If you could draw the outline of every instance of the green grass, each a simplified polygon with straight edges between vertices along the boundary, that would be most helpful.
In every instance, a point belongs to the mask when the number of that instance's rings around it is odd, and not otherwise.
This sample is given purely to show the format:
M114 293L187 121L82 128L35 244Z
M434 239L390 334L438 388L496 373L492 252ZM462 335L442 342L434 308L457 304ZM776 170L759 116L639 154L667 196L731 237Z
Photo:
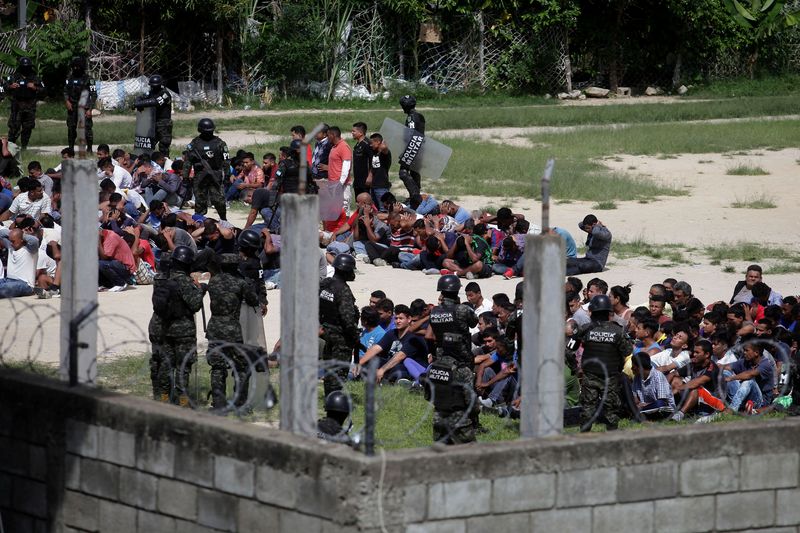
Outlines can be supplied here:
M612 201L600 201L593 205L591 209L600 210L612 210L617 209L617 204Z
M780 262L766 267L764 273L768 275L787 274L800 272L800 262Z
M755 209L771 209L777 207L773 200L773 198L762 193L761 196L741 199L737 198L735 202L730 205L734 208Z
M683 97L687 99L702 98L732 98L755 97L772 97L776 95L793 95L800 94L800 75L794 74L789 74L778 77L774 76L760 77L755 79L743 78L729 80L717 81L710 84L697 86L691 89L687 95Z
M639 237L631 241L614 240L612 247L612 255L618 258L625 258L646 257L652 259L667 261L671 266L675 264L688 263L688 259L684 257L683 253L690 250L679 244L654 244L650 243Z
M734 273L736 270L734 266L730 265L726 265L722 270L726 273Z
M776 247L749 242L739 242L736 243L706 247L703 252L713 261L748 261L753 262L762 261L766 259L774 259L790 261L796 259L800 259L800 254L792 250L781 247Z
M727 175L742 176L754 176L769 175L769 172L758 166L751 165L747 164L741 164L727 169L726 173Z

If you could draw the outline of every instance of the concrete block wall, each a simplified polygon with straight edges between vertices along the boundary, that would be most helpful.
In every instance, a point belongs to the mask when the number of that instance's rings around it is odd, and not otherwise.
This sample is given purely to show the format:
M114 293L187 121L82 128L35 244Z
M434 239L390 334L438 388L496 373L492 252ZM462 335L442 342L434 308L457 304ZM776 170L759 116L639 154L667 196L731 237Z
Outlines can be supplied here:
M60 383L21 373L0 372L0 512L6 532L70 531L151 532L273 531L290 533L367 531L416 532L574 531L578 532L747 531L800 532L800 422L791 420L659 429L615 434L595 434L449 448L403 450L370 459L347 448L99 390L69 388Z

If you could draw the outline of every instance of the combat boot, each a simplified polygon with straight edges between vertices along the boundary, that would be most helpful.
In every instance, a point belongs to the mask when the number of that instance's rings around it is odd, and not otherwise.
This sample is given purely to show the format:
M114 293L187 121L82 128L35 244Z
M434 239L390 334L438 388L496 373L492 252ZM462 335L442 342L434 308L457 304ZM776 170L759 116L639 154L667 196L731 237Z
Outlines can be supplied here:
M182 407L187 408L190 406L189 403L189 399L188 395L182 393L179 397L179 406Z
M161 393L159 400L161 402L166 403L170 403L170 397L168 393Z

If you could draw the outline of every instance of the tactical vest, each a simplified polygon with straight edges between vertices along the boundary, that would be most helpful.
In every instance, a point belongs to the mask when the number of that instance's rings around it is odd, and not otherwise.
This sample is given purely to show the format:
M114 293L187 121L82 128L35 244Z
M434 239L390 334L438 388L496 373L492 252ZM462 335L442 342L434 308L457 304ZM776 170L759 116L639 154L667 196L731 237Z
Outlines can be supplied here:
M618 345L623 333L622 328L614 322L591 323L581 334L582 344L584 348L582 359L582 367L584 372L605 377L607 371L609 376L616 376L621 372L624 362L624 356L619 353Z
M440 351L438 355L446 357L452 357L457 360L462 359L462 350L464 342L463 335L456 316L456 306L436 306L431 311L429 319L436 341L437 347Z
M432 364L427 374L429 382L431 386L432 399L435 409L439 412L447 414L457 411L465 410L468 406L464 385L455 380L455 373L457 366L452 358L448 357L443 357Z
M341 292L341 286L344 282L335 278L326 278L320 282L319 305L319 310L320 324L336 327L341 327L339 309L337 301Z
M75 104L79 102L81 94L84 89L90 90L91 84L88 77L73 77L66 80L65 89L65 95L71 103Z

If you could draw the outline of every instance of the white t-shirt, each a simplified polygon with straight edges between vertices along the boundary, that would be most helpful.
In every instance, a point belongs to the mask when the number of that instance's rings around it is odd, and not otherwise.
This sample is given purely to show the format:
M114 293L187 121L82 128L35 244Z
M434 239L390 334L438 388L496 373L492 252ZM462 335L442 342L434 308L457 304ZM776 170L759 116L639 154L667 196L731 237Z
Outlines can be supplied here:
M673 357L671 348L668 348L650 357L654 368L660 367L675 363L677 368L681 368L687 365L690 361L690 355L688 350L683 350L675 357Z
M18 250L9 249L8 258L8 265L7 278L20 280L25 282L32 288L35 283L35 277L38 255L38 251L30 252L25 245Z
M40 218L41 214L47 213L51 213L51 198L45 193L41 199L34 201L30 201L28 193L20 193L13 201L9 209L12 215L26 214L37 220Z
M47 274L52 277L55 276L55 273L57 265L56 261L51 258L47 255L47 245L49 241L43 240L40 245L37 262L36 270L46 270Z
M98 181L101 182L107 177L113 181L117 189L131 188L132 184L132 177L129 172L120 166L114 166L112 176L107 176L103 170L98 171Z

